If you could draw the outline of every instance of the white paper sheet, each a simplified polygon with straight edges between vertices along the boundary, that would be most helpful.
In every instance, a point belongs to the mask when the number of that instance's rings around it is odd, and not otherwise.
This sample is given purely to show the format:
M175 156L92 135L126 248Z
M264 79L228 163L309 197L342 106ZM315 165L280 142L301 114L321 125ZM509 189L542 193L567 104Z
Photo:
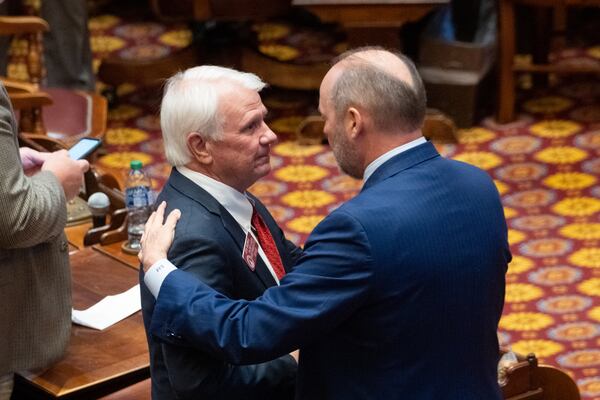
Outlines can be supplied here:
M81 325L100 330L102 330L126 318L141 309L140 288L139 284L124 292L119 294L106 297L96 304L85 310L72 310L72 322Z

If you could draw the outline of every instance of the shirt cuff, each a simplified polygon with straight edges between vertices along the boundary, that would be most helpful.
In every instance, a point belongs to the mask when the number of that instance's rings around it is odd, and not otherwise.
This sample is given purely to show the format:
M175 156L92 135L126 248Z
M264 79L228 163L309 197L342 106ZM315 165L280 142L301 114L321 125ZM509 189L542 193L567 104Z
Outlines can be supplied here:
M155 298L157 298L161 287L163 282L166 278L168 274L177 269L173 264L166 259L161 259L152 265L149 270L145 273L144 278L144 282L148 288Z

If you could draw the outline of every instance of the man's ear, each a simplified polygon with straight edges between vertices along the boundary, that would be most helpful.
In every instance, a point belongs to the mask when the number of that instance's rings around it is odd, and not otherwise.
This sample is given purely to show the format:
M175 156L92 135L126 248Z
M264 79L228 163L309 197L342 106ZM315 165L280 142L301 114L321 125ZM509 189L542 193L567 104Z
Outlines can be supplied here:
M355 138L363 131L364 123L363 117L358 109L354 107L349 107L346 113L345 126L346 130L351 138Z
M197 160L200 164L210 164L212 161L212 156L210 152L207 147L207 143L205 139L197 132L189 132L186 138L187 147L191 154L193 158Z

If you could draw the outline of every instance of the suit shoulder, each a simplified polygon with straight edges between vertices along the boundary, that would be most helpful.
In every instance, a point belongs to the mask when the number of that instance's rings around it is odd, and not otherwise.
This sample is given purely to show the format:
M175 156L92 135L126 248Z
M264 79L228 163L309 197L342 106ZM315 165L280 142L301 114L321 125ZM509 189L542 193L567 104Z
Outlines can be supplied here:
M463 174L469 174L484 180L492 181L492 179L488 173L484 170L476 166L462 161L444 158L440 158L442 159L446 168L451 168Z

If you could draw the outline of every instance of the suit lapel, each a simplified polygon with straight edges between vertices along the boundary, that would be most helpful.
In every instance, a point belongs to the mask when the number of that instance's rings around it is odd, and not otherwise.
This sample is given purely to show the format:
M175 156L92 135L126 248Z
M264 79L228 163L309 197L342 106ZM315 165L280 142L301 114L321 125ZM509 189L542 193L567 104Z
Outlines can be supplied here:
M238 247L240 262L244 268L249 268L247 264L242 259L242 254L246 235L241 227L233 217L218 201L202 188L184 176L173 167L170 179L172 186L183 194L195 201L201 204L210 212L219 216L225 229L230 235ZM264 284L265 288L275 285L276 283L268 268L260 256L257 256L256 267L254 273L259 280Z
M222 206L221 208L222 212L220 213L221 219L225 228L236 242L239 247L240 260L242 254L246 236L243 230L231 215ZM256 267L254 271L255 274L267 288L276 284L276 283L264 261L261 256L257 254ZM243 261L245 267L248 268L250 267Z

